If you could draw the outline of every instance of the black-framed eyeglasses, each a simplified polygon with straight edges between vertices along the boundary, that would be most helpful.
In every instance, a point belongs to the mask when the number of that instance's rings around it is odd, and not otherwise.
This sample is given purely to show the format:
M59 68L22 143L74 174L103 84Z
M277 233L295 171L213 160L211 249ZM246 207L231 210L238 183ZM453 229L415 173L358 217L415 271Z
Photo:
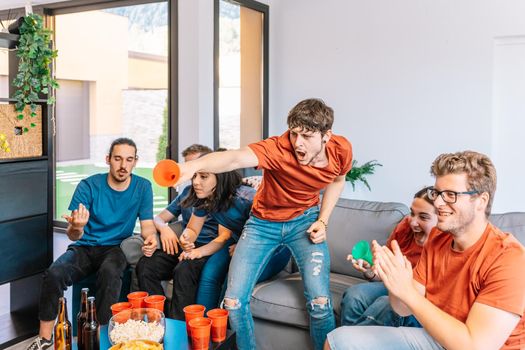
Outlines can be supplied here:
M435 201L439 195L440 195L444 202L449 203L451 204L456 203L458 194L459 195L472 195L479 194L479 191L475 190L460 192L459 192L448 190L439 191L434 188L428 188L427 190L427 194L429 198L433 201Z

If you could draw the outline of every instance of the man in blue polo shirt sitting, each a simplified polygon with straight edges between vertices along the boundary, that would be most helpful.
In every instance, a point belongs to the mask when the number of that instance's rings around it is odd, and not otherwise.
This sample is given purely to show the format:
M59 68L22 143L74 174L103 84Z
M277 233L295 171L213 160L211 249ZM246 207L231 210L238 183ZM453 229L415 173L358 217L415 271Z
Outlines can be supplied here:
M97 273L96 303L98 320L101 324L107 324L111 316L110 306L118 300L122 283L121 279L127 263L119 244L126 238L132 235L136 220L140 220L141 233L144 238L143 253L151 257L157 246L156 230L153 221L153 197L151 184L148 180L136 175L131 175L138 159L136 145L130 138L119 138L112 142L106 161L110 168L108 173L93 175L81 181L77 187L70 204L71 215L62 216L68 221L67 237L74 242L48 269L44 274L39 307L40 330L39 335L29 346L28 350L50 349L53 345L52 333L58 310L58 301L68 287L92 273Z

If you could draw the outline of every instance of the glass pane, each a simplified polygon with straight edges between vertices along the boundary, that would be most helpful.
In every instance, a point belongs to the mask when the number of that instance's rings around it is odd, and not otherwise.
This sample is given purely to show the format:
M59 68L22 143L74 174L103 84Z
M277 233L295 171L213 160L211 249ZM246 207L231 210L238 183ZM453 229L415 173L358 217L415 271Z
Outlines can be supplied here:
M219 146L230 149L241 147L253 142L259 141L263 136L263 18L264 14L258 11L226 1L220 1L219 36Z
M7 48L0 48L0 98L8 98L8 92L9 88L8 81L8 69L9 59L8 61L9 52Z
M58 50L56 72L61 88L57 90L56 119L56 220L62 220L61 215L68 212L67 208L75 188L81 179L96 173L107 172L105 157L113 140L119 137L129 137L137 143L139 159L135 173L152 181L154 193L154 212L158 214L168 203L168 190L156 185L152 180L152 168L159 159L165 158L167 131L168 63L168 23L167 3L163 2L56 16L56 46Z
M240 6L224 1L220 1L219 48L219 145L224 148L231 149L235 149L240 147L240 108L241 94L240 87L241 83L240 74L240 61L241 57L240 46Z
M9 98L9 80L8 76L9 72L9 50L6 48L0 48L0 98ZM8 13L6 17L0 16L0 32L8 33L7 29L9 26L19 14L17 11L12 13Z

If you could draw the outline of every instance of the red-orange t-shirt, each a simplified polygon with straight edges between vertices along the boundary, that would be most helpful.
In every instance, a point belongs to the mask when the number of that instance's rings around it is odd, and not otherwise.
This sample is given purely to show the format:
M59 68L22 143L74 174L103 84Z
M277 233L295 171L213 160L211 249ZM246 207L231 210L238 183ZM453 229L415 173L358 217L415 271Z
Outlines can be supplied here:
M411 263L413 267L415 267L420 258L423 248L423 247L417 244L414 238L414 234L410 226L410 218L411 217L407 216L396 226L387 241L387 246L392 250L391 244L392 240L396 240L400 247L401 251L407 258Z
M426 287L426 298L442 310L459 320L465 322L474 301L522 316L521 319L501 349L525 349L525 321L523 316L525 309L525 276L522 270L525 265L525 248L509 233L504 233L489 223L480 239L472 246L461 252L452 249L453 239L452 235L434 228L430 235L418 264L414 270L414 279Z
M256 217L267 220L280 222L289 220L300 215L307 209L318 204L320 190L333 182L336 177L344 175L350 170L352 161L352 148L350 142L342 136L332 135L326 145L326 150L328 158L328 165L322 169L308 165L301 165L297 160L287 131L283 134L249 145L250 149L255 153L258 159L258 169L263 169L263 179L254 199L252 208L252 212Z

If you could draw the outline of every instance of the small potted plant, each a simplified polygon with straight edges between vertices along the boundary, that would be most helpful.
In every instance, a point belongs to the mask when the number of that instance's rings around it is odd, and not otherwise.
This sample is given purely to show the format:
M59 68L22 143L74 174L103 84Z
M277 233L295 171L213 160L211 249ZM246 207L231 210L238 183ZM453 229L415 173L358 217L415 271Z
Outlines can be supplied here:
M15 90L13 97L16 101L15 106L18 121L24 118L24 110L25 106L30 106L30 117L36 116L37 102L43 94L47 96L47 104L54 104L55 100L51 90L59 87L58 82L51 76L51 64L53 59L57 57L57 50L53 50L51 46L51 41L52 31L44 27L42 16L32 13L16 21L19 25L18 29L20 36L17 53L19 61L18 68L18 72L13 82ZM34 122L29 124L31 128L35 126ZM26 126L23 131L25 132L29 131Z
M345 177L346 181L350 182L354 191L355 190L356 183L362 182L371 192L371 188L367 180L367 176L374 174L376 166L383 166L376 160L372 160L367 162L360 166L357 165L357 160L352 160L352 166L351 170L347 173Z

